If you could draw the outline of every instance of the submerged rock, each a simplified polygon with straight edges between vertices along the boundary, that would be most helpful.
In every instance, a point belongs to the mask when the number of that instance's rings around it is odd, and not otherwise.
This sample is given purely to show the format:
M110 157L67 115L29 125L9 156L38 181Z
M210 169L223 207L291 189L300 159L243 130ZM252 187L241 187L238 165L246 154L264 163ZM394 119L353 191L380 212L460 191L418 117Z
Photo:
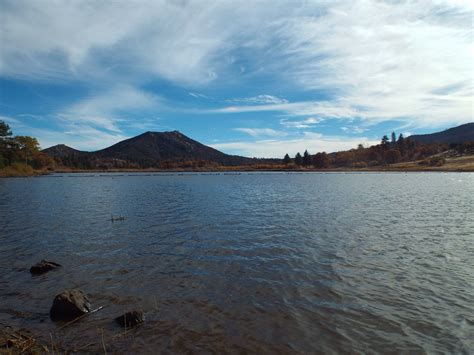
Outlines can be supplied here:
M70 320L78 317L90 311L90 304L88 299L84 292L80 290L66 290L56 296L53 302L50 312L50 316L52 320Z
M121 316L118 317L114 320L123 327L130 328L128 327L133 327L139 324L144 322L144 316L143 312L139 311L130 311Z
M56 268L61 267L61 265L57 263L45 260L41 260L41 261L37 263L30 268L30 273L34 275L39 275L47 272Z

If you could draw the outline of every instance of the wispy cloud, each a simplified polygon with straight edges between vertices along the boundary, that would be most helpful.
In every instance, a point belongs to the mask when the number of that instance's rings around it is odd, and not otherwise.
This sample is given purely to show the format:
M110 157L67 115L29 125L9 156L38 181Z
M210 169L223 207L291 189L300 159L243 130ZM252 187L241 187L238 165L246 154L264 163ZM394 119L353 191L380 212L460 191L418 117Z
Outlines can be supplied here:
M234 131L240 132L244 133L253 137L283 137L287 135L287 132L282 131L278 131L270 128L235 128Z
M235 98L227 101L236 103L255 104L285 104L289 102L288 100L271 95L265 94L261 94L263 95L258 95L253 97L243 98Z
M318 120L340 120L339 125L356 131L348 121L363 121L359 133L379 122L397 120L411 130L423 127L433 128L474 121L473 42L472 20L474 9L472 1L453 0L399 1L355 0L276 2L268 0L252 1L166 1L108 1L102 2L5 0L0 2L0 21L1 37L0 76L29 82L46 81L61 85L81 83L91 95L78 98L74 105L59 101L58 107L50 111L48 117L67 127L74 124L104 132L116 137L128 134L124 130L132 124L131 115L140 120L163 113L165 109L160 100L168 94L174 99L182 92L189 101L173 101L175 112L218 115L231 117L225 131L244 125L229 114L262 113L271 114L284 130L302 130L314 128ZM156 81L167 85L152 85L152 93L142 88ZM175 91L168 93L166 87L172 87ZM215 107L216 102L221 102L223 107ZM9 110L2 114L11 118ZM192 112L190 104L198 106ZM2 109L12 109L3 103Z
M302 86L311 89L334 90L339 100L346 102L351 108L365 108L359 112L361 118L369 120L408 120L417 125L438 125L473 120L472 100L473 94L473 82L464 79L473 75L472 37L473 3L440 1L436 2L405 2L367 1L341 2L337 1L326 8L323 16L293 18L282 22L278 34L281 41L288 44L288 50L291 54L288 75ZM442 92L442 96L432 93L447 87L452 90Z
M73 1L63 2L33 2L26 0L5 1L1 3L2 41L2 55L0 61L0 73L7 76L41 80L61 79L66 80L72 77L77 80L82 78L88 80L92 77L119 80L131 75L135 80L138 75L149 79L149 75L192 86L199 86L215 79L224 67L226 61L222 60L230 50L242 44L242 40L257 30L260 19L264 14L273 18L278 17L278 11L268 9L269 2L263 1L250 4L246 2L211 1L204 6L199 2L158 0L153 2L141 0L136 1L90 2Z
M210 146L230 154L236 154L251 157L268 157L281 158L287 153L293 156L298 152L303 153L306 149L312 154L323 151L332 152L354 148L359 144L373 144L378 143L364 137L360 138L337 136L326 136L316 133L308 132L301 137L293 139L278 139L258 140L251 142L241 141L213 144Z
M347 133L351 133L358 134L365 132L369 129L367 128L366 128L358 126L342 126L341 129L342 130Z
M155 108L159 105L160 99L156 96L142 91L130 86L119 86L86 98L62 110L57 114L60 119L72 123L76 123L87 124L93 127L107 130L113 132L122 132L118 125L121 122L128 122L127 114L148 110Z
M325 120L321 118L311 117L310 117L303 120L290 120L287 118L280 119L280 124L284 126L285 127L290 128L305 129L310 128L318 124L323 121Z
M284 112L294 116L302 116L315 115L324 118L348 118L360 116L362 112L342 102L316 101L306 101L302 102L293 102L274 104L251 105L233 106L209 110L205 110L206 113L234 113L257 112Z
M76 149L89 151L101 149L116 143L121 140L125 139L130 137L119 133L107 132L86 125L78 124L71 124L61 129L46 129L22 124L14 127L16 128L20 127L21 134L31 135L37 138L40 143L42 149L61 143L68 145Z
M200 93L190 92L188 94L193 97L196 98L207 99L211 99L211 98L205 95Z
M0 120L6 122L8 124L22 125L22 122L17 119L16 119L12 117L6 116L1 116L0 114Z

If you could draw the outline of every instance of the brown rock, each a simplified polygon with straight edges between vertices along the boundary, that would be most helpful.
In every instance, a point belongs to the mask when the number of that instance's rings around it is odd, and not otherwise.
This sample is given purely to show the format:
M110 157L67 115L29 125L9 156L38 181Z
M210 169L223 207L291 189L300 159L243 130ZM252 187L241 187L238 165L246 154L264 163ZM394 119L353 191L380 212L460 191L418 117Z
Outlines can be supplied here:
M61 267L61 265L57 263L45 260L41 260L41 261L37 263L30 268L30 273L34 275L39 275L47 272L56 268Z
M70 320L78 317L90 311L90 304L88 299L86 295L80 290L66 290L56 296L53 302L50 312L50 316L52 320Z
M130 311L121 316L116 318L115 321L123 327L129 328L137 325L144 322L144 316L143 312L139 311Z

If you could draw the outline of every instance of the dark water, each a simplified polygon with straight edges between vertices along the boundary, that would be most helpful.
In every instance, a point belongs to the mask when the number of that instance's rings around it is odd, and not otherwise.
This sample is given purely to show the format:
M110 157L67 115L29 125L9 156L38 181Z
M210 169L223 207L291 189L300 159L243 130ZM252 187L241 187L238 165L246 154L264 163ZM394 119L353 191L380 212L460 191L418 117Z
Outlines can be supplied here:
M151 176L71 176L0 180L0 323L28 328L45 341L54 341L67 348L101 351L146 352L358 353L474 353L474 174L439 173L381 174L243 174L239 175L174 174ZM74 286L88 292L94 308L105 305L104 309L63 330L47 318L55 293ZM126 335L111 319L130 309L143 309L147 322ZM62 269L37 277L30 277L28 268L43 257L65 265ZM111 223L110 214L127 216L125 221Z

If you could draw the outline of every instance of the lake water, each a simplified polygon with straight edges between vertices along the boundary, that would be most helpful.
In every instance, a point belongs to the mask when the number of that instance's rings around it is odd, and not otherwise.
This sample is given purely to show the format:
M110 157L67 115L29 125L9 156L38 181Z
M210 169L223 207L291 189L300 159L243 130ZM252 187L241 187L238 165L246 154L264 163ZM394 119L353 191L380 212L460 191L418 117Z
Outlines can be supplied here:
M98 351L157 352L348 353L474 353L474 174L468 173L243 173L239 175L169 174L125 174L88 175L81 174L19 179L0 179L0 324L27 328L47 343L53 341L69 349ZM67 288L79 288L88 294L93 307L107 307L62 330L47 317L54 295ZM143 325L126 334L112 319L125 311L135 309L144 310L146 319ZM29 267L43 258L61 263L64 268L36 277L29 275ZM111 215L124 215L125 221L111 222Z

